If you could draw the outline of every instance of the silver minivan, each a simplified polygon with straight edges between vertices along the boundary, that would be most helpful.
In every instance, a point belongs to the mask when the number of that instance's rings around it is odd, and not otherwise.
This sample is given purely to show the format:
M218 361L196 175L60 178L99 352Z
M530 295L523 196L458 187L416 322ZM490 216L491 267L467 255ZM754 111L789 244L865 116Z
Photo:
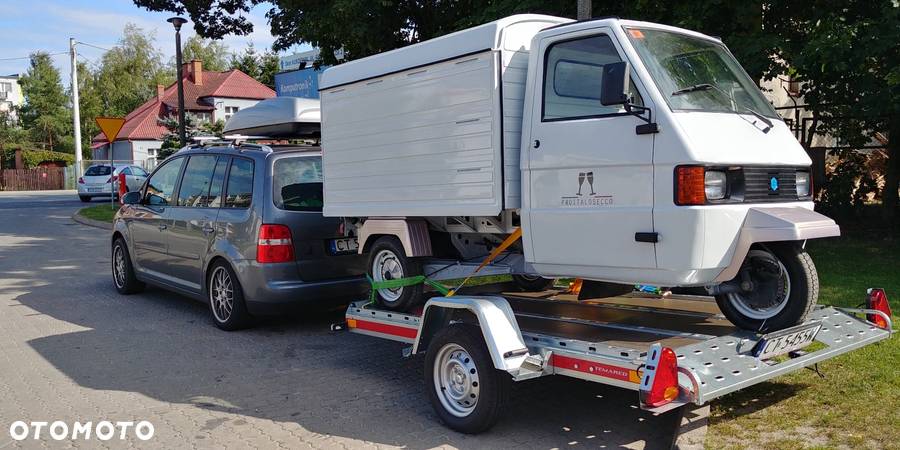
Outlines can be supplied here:
M147 282L209 303L213 323L225 330L234 330L248 326L254 316L279 313L292 307L338 304L365 294L368 288L365 278L365 256L357 254L357 239L343 237L341 219L322 217L323 202L321 154L318 147L290 146L268 146L245 144L240 146L216 145L183 149L161 163L137 192L130 192L123 197L124 205L115 217L112 238L112 272L116 289L122 294L138 293Z

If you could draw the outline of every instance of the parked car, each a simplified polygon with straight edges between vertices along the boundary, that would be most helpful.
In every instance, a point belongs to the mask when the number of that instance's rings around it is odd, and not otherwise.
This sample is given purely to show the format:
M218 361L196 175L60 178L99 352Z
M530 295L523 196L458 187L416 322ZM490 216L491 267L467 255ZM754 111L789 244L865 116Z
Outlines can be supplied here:
M146 179L148 174L143 168L133 165L115 166L111 166L107 164L91 165L85 172L83 176L79 178L77 188L78 195L81 201L88 202L94 197L101 197L118 196L118 174L123 171L126 176L126 184L128 191L139 190Z
M180 151L156 168L141 190L124 195L124 205L115 217L112 239L112 271L115 285L120 294L132 294L140 291L149 282L208 303L214 324L225 330L235 330L249 325L253 316L277 313L291 307L328 304L358 298L369 289L364 277L366 256L357 254L357 239L343 236L341 218L323 218L321 155L318 147L272 147L247 144L239 147L225 146L194 147Z

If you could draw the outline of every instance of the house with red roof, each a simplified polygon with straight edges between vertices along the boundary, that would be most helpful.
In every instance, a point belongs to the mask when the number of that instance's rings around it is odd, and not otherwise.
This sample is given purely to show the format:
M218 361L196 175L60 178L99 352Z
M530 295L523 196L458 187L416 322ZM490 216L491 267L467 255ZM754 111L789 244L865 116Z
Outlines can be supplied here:
M223 72L203 70L201 61L193 60L183 65L185 111L202 120L214 122L220 120L228 120L236 111L255 105L258 101L276 96L273 90L239 70L232 70ZM101 132L92 139L93 160L109 160L109 153L111 146L114 161L142 161L155 158L168 130L160 124L160 118L177 115L178 107L177 82L166 87L159 85L157 89L157 95L145 102L125 117L126 121L115 142L109 143Z

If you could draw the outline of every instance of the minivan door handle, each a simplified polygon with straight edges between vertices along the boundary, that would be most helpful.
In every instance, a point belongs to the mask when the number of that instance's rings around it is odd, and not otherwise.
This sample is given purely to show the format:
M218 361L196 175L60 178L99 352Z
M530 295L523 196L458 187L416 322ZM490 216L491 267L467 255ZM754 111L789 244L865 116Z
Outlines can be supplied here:
M209 234L213 233L215 230L214 228L208 225L207 225L202 228L203 233L208 235Z

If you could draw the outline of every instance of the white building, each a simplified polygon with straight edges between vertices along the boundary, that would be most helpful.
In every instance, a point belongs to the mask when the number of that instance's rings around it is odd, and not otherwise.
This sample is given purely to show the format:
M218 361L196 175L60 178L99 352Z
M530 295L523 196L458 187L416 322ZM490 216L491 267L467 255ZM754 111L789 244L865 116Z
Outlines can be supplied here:
M0 76L0 114L8 114L8 119L13 122L17 122L17 113L16 109L24 103L24 98L19 81L20 76L17 73L12 75Z

